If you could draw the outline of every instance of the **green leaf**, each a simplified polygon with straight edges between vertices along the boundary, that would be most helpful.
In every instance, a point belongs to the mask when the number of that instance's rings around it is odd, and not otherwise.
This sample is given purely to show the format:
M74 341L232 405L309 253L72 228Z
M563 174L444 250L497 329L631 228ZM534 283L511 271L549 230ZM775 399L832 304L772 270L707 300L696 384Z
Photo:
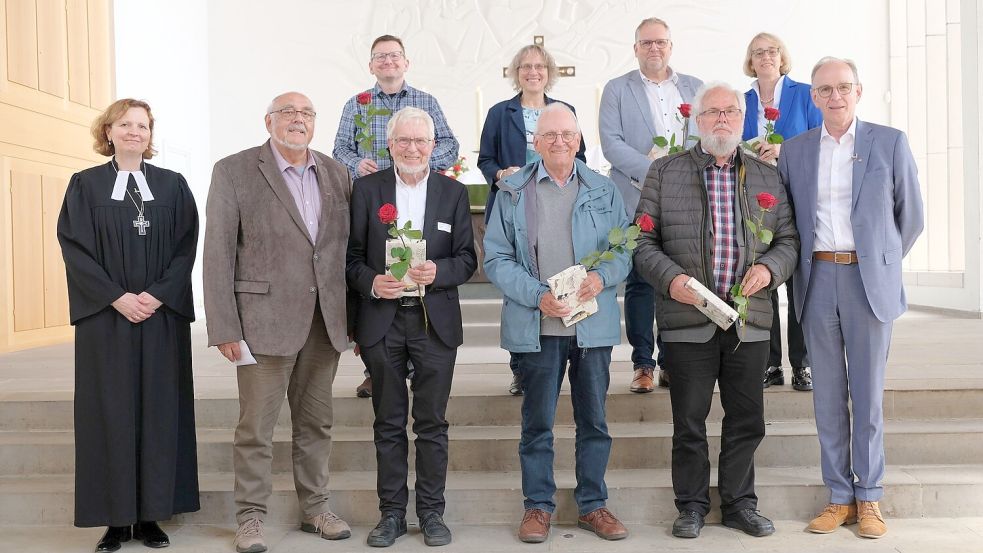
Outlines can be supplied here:
M390 251L390 253L394 258L401 259L403 258L406 248L400 247L393 247Z
M639 226L633 224L628 227L625 233L627 240L633 240L637 238L640 234L641 230Z
M744 296L740 295L736 296L733 296L733 300L735 304L736 305L740 307L740 306L744 306L748 303L748 299Z
M661 136L656 136L658 137L653 138L653 143L660 148L664 148L668 146L668 142L666 138Z
M409 266L409 261L401 261L396 263L395 263L390 266L390 272L393 277L398 280L402 280L408 270Z
M598 252L592 252L580 260L580 264L585 266L586 269L589 270L593 268L597 264L599 260L599 256Z
M748 314L748 310L749 306L746 302L743 304L738 306L737 310L740 317L742 321L746 321Z
M402 230L410 230L412 225L412 221L411 220L407 220L404 224L402 228Z
M773 231L767 228L762 227L757 234L760 241L764 244L768 245L772 242L773 238Z
M419 240L423 238L423 232L420 230L413 229L405 232L405 237L412 239Z
M600 260L603 261L611 261L615 259L615 254L611 251L604 251L600 256Z
M676 145L676 138L674 133L670 135L669 146L670 144L671 149L675 149Z
M745 224L750 232L753 234L757 234L757 227L755 223L750 219L746 219Z
M731 287L730 291L730 295L734 297L742 296L742 287L741 283L736 283Z
M383 149L379 149L376 153L376 156L381 159L385 159L389 157L389 154L387 149L385 148L381 148Z
M355 114L354 119L356 126L361 127L359 128L364 128L368 125L367 124L362 115L363 114Z
M768 137L768 142L771 144L782 144L784 139L782 135L777 133L773 133Z
M614 227L609 231L608 238L608 242L612 245L616 245L620 244L624 242L624 230L620 227Z
M391 226L390 226L388 230L388 233L390 237L394 238L398 238L399 236L397 229L396 229Z
M637 241L630 239L625 243L625 248L629 251L633 251L637 246Z

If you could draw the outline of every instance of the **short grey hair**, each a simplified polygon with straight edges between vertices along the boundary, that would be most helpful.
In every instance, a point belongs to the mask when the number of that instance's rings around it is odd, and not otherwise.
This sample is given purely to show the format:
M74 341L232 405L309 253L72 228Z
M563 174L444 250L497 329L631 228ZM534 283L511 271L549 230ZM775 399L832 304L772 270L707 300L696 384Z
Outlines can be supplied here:
M856 64L853 60L846 58L840 58L832 56L824 56L813 67L811 75L811 83L814 83L814 79L817 72L824 66L831 63L842 63L847 65L851 69L854 80L854 84L860 84L860 81L858 71Z
M743 93L739 91L726 82L720 81L710 81L701 86L694 97L693 102L694 109L697 115L704 111L702 103L705 96L709 91L719 89L732 93L735 97L738 106L742 113L746 113L746 101Z
M667 22L661 18L655 17L651 17L643 20L641 22L637 27L635 33L635 41L637 42L639 38L640 32L644 26L655 24L662 25L666 30L669 35L670 40L671 38L671 31L669 26Z
M429 113L424 110L414 107L404 107L391 116L386 126L386 131L387 141L391 138L396 125L402 122L407 121L417 120L425 122L427 126L430 139L435 139L435 128L433 119Z
M541 118L549 113L558 112L564 112L569 113L574 120L577 132L581 134L581 129L578 118L572 109L568 105L561 101L554 101L546 106L540 113L540 118Z

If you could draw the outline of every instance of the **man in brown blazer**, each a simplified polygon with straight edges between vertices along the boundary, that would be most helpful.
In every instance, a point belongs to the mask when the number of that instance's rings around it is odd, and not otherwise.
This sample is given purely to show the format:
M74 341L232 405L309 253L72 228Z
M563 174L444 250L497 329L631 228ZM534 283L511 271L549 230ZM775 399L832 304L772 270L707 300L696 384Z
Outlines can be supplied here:
M308 97L291 91L274 98L264 118L271 140L221 160L215 165L206 208L207 221L204 245L204 294L209 345L215 345L228 360L237 364L240 416L234 439L235 502L238 527L234 545L239 553L257 553L268 550L263 537L263 522L272 488L271 473L273 431L285 394L292 412L294 480L303 515L301 529L330 540L350 537L350 526L329 510L327 483L332 421L332 386L341 352L347 347L345 257L349 231L350 178L345 166L308 147L314 131L316 112Z

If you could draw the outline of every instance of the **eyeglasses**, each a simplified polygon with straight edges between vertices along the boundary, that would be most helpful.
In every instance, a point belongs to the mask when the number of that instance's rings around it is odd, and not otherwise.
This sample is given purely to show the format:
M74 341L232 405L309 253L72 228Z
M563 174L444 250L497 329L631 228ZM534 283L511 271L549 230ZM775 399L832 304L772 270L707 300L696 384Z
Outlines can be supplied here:
M562 141L566 143L572 142L579 134L579 132L571 131L555 132L551 132L536 134L547 142L552 143L556 142L557 138L562 138Z
M382 52L371 54L371 60L374 62L384 62L388 58L395 62L402 60L404 57L404 53L401 51L397 51L393 52Z
M518 71L529 71L531 70L542 71L548 68L545 64L534 64L526 63L518 66Z
M777 57L781 51L780 48L774 47L769 48L761 48L753 50L751 53L752 57L760 59L766 57Z
M845 96L851 93L856 83L845 82L844 83L840 83L834 86L830 85L825 85L817 87L813 87L812 89L820 98L827 98L831 96L834 89L837 91L840 96Z
M659 49L665 49L671 44L671 40L667 39L657 39L653 40L638 40L637 43L641 49L650 50L653 46Z
M708 117L714 120L719 119L720 114L724 114L726 119L729 120L736 118L742 113L742 110L735 108L730 108L723 110L711 108L700 113L699 116Z
M417 138L400 137L391 139L395 144L401 148L408 148L410 144L414 144L420 150L424 149L434 141L432 139L424 138Z
M309 110L298 110L292 107L286 107L281 109L270 111L269 114L278 114L289 120L294 120L298 114L299 114L305 122L312 122L316 116L316 112Z

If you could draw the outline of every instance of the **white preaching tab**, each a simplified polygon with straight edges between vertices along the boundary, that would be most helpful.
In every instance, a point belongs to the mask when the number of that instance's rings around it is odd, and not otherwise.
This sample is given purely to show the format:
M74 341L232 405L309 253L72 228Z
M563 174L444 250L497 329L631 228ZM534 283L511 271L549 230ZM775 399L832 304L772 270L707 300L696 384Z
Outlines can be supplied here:
M111 198L112 200L120 201L124 199L129 175L133 174L142 201L152 201L154 197L150 189L146 178L142 171L118 171Z

